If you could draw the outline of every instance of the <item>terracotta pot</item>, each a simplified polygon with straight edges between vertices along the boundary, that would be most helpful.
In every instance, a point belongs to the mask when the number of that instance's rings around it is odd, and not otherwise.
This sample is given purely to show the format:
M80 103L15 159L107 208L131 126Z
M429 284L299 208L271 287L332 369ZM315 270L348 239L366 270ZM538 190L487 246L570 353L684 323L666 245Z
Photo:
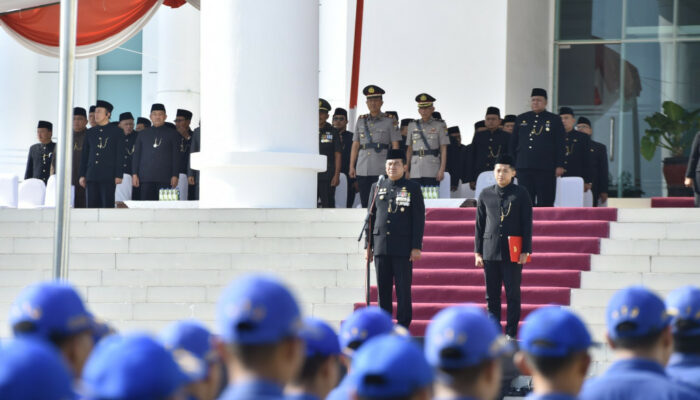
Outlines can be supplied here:
M685 172L687 167L688 159L687 157L668 157L663 160L663 172L667 185L669 197L680 197L691 196L692 192L684 187Z

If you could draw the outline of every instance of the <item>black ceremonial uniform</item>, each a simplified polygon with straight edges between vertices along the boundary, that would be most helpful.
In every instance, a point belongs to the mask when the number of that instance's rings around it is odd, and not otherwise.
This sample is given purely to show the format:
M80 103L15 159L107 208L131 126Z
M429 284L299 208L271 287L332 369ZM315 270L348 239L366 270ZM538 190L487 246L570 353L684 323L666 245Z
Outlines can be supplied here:
M24 179L28 179L33 178L40 179L46 183L50 175L50 171L51 165L55 156L55 142L50 142L47 144L38 143L31 146L29 150L28 159Z
M341 172L345 174L347 179L347 207L351 209L356 193L354 187L355 179L349 178L349 170L353 132L345 131L339 134L339 136L341 143Z
M589 163L591 169L590 174L592 186L593 202L594 207L598 205L600 193L608 193L609 180L608 173L608 158L606 146L598 142L591 140L589 152L590 156Z
M124 174L132 175L133 165L133 157L135 150L135 143L139 133L138 131L133 130L131 134L124 136L124 147L123 166ZM132 200L140 200L140 187L132 187Z
M590 136L582 132L573 130L565 133L565 154L564 165L565 171L563 176L568 177L582 177L585 183L592 183L590 172Z
M87 131L83 145L80 167L80 176L86 178L87 208L115 208L115 178L123 178L123 158L125 153L124 140L125 135L122 129L113 124L107 124L103 126L97 125Z
M458 142L451 137L450 138L451 143L447 148L446 170L450 175L450 184L451 188L457 188L459 184L459 180L462 178L464 171L465 156L466 146Z
M199 200L199 171L192 169L190 164L191 158L191 154L195 153L200 151L201 143L201 131L200 126L194 130L192 134L192 138L190 148L190 157L188 157L187 171L188 177L194 177L195 184L190 186L190 192L194 195L191 197L187 196L189 200Z
M520 288L523 265L511 262L508 241L508 236L522 236L522 253L532 253L532 205L526 188L512 183L503 188L496 185L485 188L481 193L478 200L475 237L475 252L482 255L484 262L484 269L486 285L486 298L489 312L497 321L501 321L501 284L505 286L507 305L507 317L506 334L516 338L521 309Z
M495 164L495 160L502 154L508 154L508 148L511 137L509 134L499 129L492 132L488 130L475 133L471 144L473 153L472 162L472 171L473 175L470 182L476 182L479 174L485 171L493 171Z
M335 173L335 154L343 152L338 131L329 123L326 122L323 127L319 129L319 154L326 156L327 162L326 171L318 173L317 178L317 196L320 200L320 207L325 208L335 208L335 187L331 187L331 181Z
M698 132L695 137L692 144L689 155L689 159L688 164L686 171L686 177L693 179L693 185L695 200L695 206L700 207L700 136L700 132Z
M173 129L164 124L158 127L153 126L140 132L136 141L132 170L133 174L138 175L141 188L141 200L158 200L159 189L171 187L171 177L179 177L179 141L180 135Z
M544 110L538 114L532 111L518 115L508 150L515 160L518 183L526 188L535 205L539 207L551 207L554 203L556 188L556 168L564 166L565 157L564 130L560 116Z
M370 238L374 256L380 307L391 314L393 310L392 297L392 287L395 280L398 309L397 308L397 322L408 329L412 319L411 285L412 279L412 264L410 260L411 249L422 249L422 244L425 222L425 207L420 185L403 177L396 181L385 179L378 185L374 183L370 195L370 201L377 190L376 204L373 209L372 226L372 235L366 235Z
M179 169L179 178L182 178L181 174L182 175L188 176L188 170L190 154L190 151L193 139L193 131L190 129L188 132L189 138L185 138L178 133ZM188 195L187 199L192 201L195 194L195 186L187 184L188 191Z

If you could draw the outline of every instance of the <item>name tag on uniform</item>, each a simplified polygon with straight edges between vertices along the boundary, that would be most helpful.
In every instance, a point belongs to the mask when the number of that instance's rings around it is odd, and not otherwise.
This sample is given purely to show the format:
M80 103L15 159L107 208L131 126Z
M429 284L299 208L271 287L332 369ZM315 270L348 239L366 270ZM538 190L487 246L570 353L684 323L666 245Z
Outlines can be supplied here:
M411 199L410 198L410 193L404 186L398 193L396 197L396 205L399 206L403 207L410 206Z
M523 120L520 125L521 126L527 126L528 124L526 120Z

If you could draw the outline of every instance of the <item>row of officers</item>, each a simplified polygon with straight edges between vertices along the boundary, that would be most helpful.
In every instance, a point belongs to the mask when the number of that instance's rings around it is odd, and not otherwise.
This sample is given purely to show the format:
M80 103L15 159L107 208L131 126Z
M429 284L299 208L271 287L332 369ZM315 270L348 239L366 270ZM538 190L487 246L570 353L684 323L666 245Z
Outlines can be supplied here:
M159 189L177 187L180 177L185 176L188 181L188 199L195 201L198 197L199 172L191 169L189 162L190 154L200 150L200 128L190 129L192 114L189 110L178 109L174 124L166 121L167 115L163 104L156 103L151 106L150 120L140 117L135 120L130 111L120 114L118 122L110 122L113 105L106 101L98 100L95 106L90 107L89 116L84 108L74 107L73 114L72 183L75 188L75 208L114 208L116 185L121 184L125 174L132 177L132 200L158 200ZM55 173L55 144L52 140L52 123L40 120L37 130L39 142L30 148L25 175L25 179L36 178L47 182L49 176Z
M328 120L332 108L328 101L319 98L319 152L328 158L327 171L318 174L318 198L320 207L335 207L334 195L341 171L348 177L348 190L347 205L351 206L358 192L363 208L368 206L371 185L383 174L387 152L391 149L400 149L406 153L406 177L416 181L423 186L437 186L449 171L451 190L456 191L460 183L468 183L473 191L480 173L493 170L495 162L500 155L508 154L513 157L518 174L519 184L525 186L533 199L534 205L542 207L553 206L557 177L583 177L585 191L592 191L595 206L606 201L608 196L608 166L606 145L591 140L592 126L589 119L582 116L577 119L571 107L561 107L558 115L547 111L547 91L536 87L531 94L531 111L502 118L499 108L488 106L484 120L477 122L471 144L463 146L459 126L448 127L434 107L435 98L427 93L418 94L415 99L420 118L399 120L397 112L382 112L384 90L376 85L369 85L363 89L369 113L359 116L354 133L347 131L348 115L344 108L335 108L331 125Z

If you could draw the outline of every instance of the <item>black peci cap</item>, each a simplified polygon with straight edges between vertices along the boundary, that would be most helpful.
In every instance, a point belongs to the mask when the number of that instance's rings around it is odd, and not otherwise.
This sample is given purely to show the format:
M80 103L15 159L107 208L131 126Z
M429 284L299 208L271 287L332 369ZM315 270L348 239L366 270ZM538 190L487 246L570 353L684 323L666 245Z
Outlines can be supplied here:
M577 124L585 124L589 126L590 127L592 126L590 120L586 117L581 116L581 117L578 118Z
M341 116L345 116L347 119L347 110L346 110L343 108L336 108L333 115L336 116L340 115Z
M407 118L406 119L402 119L400 125L401 128L406 127L413 121L413 119Z
M89 107L89 113L94 113L96 108L96 107L97 106L93 105Z
M156 111L166 111L165 106L161 103L153 103L151 107L151 112Z
M512 157L508 154L502 154L504 153L500 154L495 163L496 164L506 164L512 167L514 167L514 161Z
M487 108L486 115L496 115L500 117L500 109L496 107L491 106Z
M182 117L188 120L191 120L192 118L192 112L188 111L190 110L181 109L177 109L176 113L176 117Z
M406 153L403 151L399 149L390 149L387 154L387 160L398 159L400 159L405 162Z
M119 116L119 122L126 120L133 120L134 118L132 114L133 113L127 112L123 113L122 112Z
M503 120L503 123L510 123L510 122L514 123L516 120L517 116L512 114L508 114L507 116L506 114Z
M111 113L113 110L113 105L110 103L106 101L102 100L97 100L96 104L96 108L100 107L105 109L109 112Z
M149 119L142 117L138 117L137 121L137 124L142 124L146 127L150 127L151 126L151 122Z
M559 115L561 115L568 114L573 116L575 115L573 109L569 107L560 107L559 111Z
M38 128L45 128L51 131L53 126L51 122L40 120L38 123L37 129Z
M541 88L533 88L531 93L531 97L537 96L541 96L547 99L547 93L545 89Z
M476 122L474 126L475 128L476 129L486 127L485 125L485 121L483 120Z
M457 126L451 126L453 127L449 127L447 131L448 134L460 133L459 127Z
M81 107L74 107L73 112L73 116L80 116L87 117L87 113L85 109Z

